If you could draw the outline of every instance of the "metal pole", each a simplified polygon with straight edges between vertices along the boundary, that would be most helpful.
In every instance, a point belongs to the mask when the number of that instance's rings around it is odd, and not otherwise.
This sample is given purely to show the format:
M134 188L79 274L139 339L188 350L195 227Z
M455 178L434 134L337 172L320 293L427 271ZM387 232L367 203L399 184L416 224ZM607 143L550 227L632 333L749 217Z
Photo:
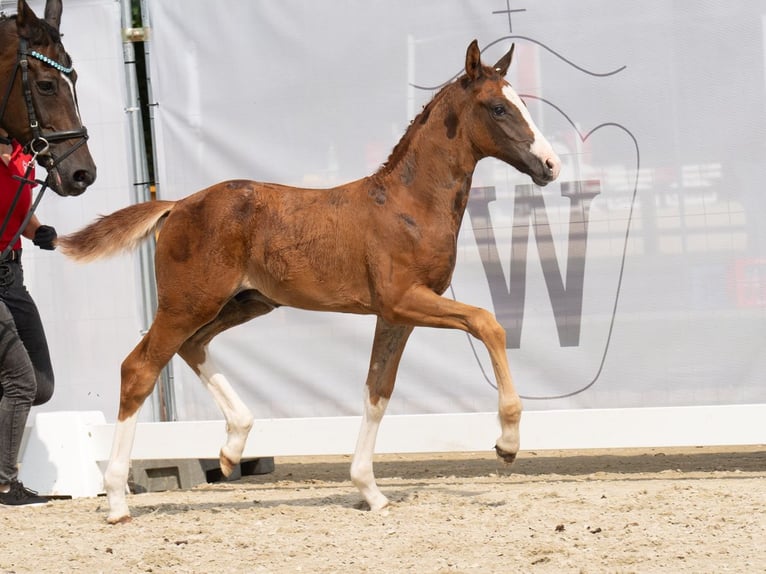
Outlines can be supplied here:
M146 41L146 25L141 29L132 28L132 0L120 0L121 6L127 106L125 111L128 117L133 175L133 203L139 203L153 200L152 195L141 110L141 101L138 87L134 41ZM154 267L155 241L148 241L141 246L138 252L139 272L141 283L141 305L142 335L147 332L152 323L157 302L156 283ZM151 398L155 420L166 421L177 421L175 398L172 380L172 367L169 363L161 373L157 384ZM142 4L143 19L146 23L145 8ZM146 74L148 79L148 53ZM151 101L151 90L148 97Z

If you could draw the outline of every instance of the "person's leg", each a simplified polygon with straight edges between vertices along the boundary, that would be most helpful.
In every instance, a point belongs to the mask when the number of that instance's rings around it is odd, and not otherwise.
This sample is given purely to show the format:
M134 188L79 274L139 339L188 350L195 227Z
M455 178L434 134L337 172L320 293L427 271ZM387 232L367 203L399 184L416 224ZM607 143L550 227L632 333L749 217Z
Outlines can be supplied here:
M14 280L3 293L2 298L7 306L13 318L18 335L24 346L33 366L36 383L36 394L32 405L40 405L49 401L53 394L54 388L54 375L48 346L41 318L36 305L24 284L23 269L20 263L11 263Z
M6 305L0 300L0 384L3 392L0 401L0 492L8 490L11 483L16 481L18 456L22 437L30 409L35 396L36 385L33 367L22 342L18 336L13 319Z

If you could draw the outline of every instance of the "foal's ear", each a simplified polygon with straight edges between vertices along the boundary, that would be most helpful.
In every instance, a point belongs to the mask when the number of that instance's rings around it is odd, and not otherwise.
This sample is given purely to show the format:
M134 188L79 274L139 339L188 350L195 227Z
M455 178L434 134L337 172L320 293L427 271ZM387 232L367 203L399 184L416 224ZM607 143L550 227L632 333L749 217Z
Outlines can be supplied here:
M44 13L44 20L57 31L59 31L59 29L62 11L62 4L61 0L47 0Z
M515 43L513 43L508 53L503 56L498 61L493 67L500 75L504 77L506 75L513 58L513 55L515 47Z
M475 80L481 76L482 70L482 66L480 58L481 53L476 39L474 39L469 46L467 50L465 68L466 73L471 80Z

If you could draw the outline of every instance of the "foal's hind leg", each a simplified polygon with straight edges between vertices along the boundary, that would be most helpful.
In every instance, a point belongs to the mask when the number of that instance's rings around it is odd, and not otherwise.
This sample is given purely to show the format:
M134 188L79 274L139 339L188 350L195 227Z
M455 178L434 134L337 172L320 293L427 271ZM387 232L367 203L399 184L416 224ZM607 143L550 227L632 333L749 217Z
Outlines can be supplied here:
M519 449L519 426L522 410L521 400L515 389L510 375L505 346L505 331L492 314L483 309L471 306L440 296L426 287L416 285L399 298L384 316L393 323L408 323L412 325L460 329L466 331L483 342L489 353L497 383L498 395L498 410L501 427L501 435L498 439L495 446L498 456L509 463L514 460Z
M208 344L217 335L227 329L273 310L274 306L264 301L252 292L247 291L237 295L226 304L215 319L200 329L182 345L178 353L197 374L211 393L224 416L227 428L227 439L219 454L220 467L223 474L228 477L239 462L253 423L253 416L215 364L208 352Z
M150 330L122 363L120 405L109 462L103 478L109 504L109 513L106 521L112 524L129 520L130 515L125 496L132 447L135 435L138 411L154 387L160 372L170 359L187 335L182 325L173 323L177 315L170 317L160 309Z
M372 510L380 510L388 504L388 500L381 492L375 482L373 471L373 454L378 429L393 390L398 366L407 340L412 331L412 327L404 325L391 325L378 317L366 385L366 397L363 418L350 471L352 481L357 487Z

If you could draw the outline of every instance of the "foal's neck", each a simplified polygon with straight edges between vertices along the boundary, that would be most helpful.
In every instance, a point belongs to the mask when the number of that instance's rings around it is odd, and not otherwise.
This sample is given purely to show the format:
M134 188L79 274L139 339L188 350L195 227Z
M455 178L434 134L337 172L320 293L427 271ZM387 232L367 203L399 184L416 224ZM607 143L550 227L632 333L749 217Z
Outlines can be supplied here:
M460 86L452 86L452 93L438 94L414 121L391 156L396 161L388 164L384 174L390 184L435 213L449 212L455 214L458 226L465 207L473 173L479 158L469 139L466 126L460 124L464 119L464 109L466 104L457 92Z

